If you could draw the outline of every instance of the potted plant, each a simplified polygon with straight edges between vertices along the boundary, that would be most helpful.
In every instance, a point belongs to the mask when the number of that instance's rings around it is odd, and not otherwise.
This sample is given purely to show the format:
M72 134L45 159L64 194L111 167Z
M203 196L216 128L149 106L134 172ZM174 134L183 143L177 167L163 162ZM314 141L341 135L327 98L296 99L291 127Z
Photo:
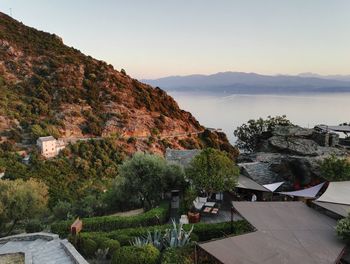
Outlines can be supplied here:
M200 222L200 215L199 211L195 210L197 209L192 208L191 209L188 213L189 224L190 223L196 223Z

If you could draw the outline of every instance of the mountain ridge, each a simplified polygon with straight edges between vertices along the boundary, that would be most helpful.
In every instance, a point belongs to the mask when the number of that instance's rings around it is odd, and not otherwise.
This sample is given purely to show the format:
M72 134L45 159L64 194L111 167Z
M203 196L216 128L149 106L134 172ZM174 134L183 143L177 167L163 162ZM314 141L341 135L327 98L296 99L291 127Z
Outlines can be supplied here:
M148 84L162 88L168 91L195 91L218 92L247 93L281 93L304 92L350 92L350 80L346 81L347 76L343 76L343 80L334 80L329 77L320 78L309 75L307 76L278 75L263 75L255 73L235 72L227 72L220 72L208 75L198 74L182 76L172 76L155 79L143 79L142 81Z

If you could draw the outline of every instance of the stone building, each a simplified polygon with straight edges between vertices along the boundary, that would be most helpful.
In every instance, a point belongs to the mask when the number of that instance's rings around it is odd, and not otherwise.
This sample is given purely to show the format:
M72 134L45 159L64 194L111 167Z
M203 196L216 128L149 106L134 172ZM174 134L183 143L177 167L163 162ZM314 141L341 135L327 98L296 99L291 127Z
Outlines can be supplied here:
M53 136L45 136L47 137L42 137L38 138L37 143L38 148L39 146L40 152L44 157L49 158L55 157L65 146L64 142L60 140L56 140Z

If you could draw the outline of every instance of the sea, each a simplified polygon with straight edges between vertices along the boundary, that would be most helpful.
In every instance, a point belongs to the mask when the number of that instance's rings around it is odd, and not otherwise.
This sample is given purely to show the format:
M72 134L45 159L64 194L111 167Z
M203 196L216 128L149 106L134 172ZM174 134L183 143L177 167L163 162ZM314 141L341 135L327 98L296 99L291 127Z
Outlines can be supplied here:
M294 94L275 94L254 95L234 94L230 95L224 94L208 94L197 92L170 92L169 93L178 103L181 108L192 113L192 114L200 123L206 127L221 129L225 132L232 145L237 141L233 133L236 128L251 119L266 118L267 116L286 115L289 120L297 125L308 128L312 128L316 125L322 124L329 125L338 125L345 122L350 122L350 93L346 93Z

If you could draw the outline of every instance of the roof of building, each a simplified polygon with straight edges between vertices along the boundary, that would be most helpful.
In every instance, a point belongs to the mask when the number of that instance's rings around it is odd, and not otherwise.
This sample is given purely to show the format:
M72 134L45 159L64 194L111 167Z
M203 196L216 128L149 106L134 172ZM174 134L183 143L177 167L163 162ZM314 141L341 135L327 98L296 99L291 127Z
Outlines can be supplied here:
M43 264L41 263L52 264L56 263L63 264L89 264L68 241L59 239L58 235L46 233L33 233L31 234L24 234L0 238L0 264L2 259L8 258L11 255L16 258L24 256L24 263L27 264ZM17 262L8 262L12 264Z
M261 185L257 183L251 179L243 175L239 175L238 182L237 186L235 187L239 188L253 190L265 192L269 192L271 191L267 189Z
M258 230L244 235L236 236L201 244L199 246L224 264L229 264L233 263L268 264L293 264L297 263L324 264L335 263L341 256L346 245L337 237L334 229L336 225L336 221L322 214L300 202L233 202L234 208L249 222Z
M325 131L332 131L339 132L343 132L347 133L350 132L350 127L349 125L337 126L320 125L316 126L316 127Z
M239 163L238 166L239 166L243 169L242 173L249 177L261 185L268 184L275 182L280 180L277 174L270 170L270 164L266 162L261 162L257 161L259 162Z
M167 148L166 151L165 156L166 160L170 162L174 162L181 165L185 167L191 162L193 158L201 152L202 151L198 149L188 150L179 150Z
M38 140L42 142L49 141L57 140L52 136L47 136L45 137L39 137Z

